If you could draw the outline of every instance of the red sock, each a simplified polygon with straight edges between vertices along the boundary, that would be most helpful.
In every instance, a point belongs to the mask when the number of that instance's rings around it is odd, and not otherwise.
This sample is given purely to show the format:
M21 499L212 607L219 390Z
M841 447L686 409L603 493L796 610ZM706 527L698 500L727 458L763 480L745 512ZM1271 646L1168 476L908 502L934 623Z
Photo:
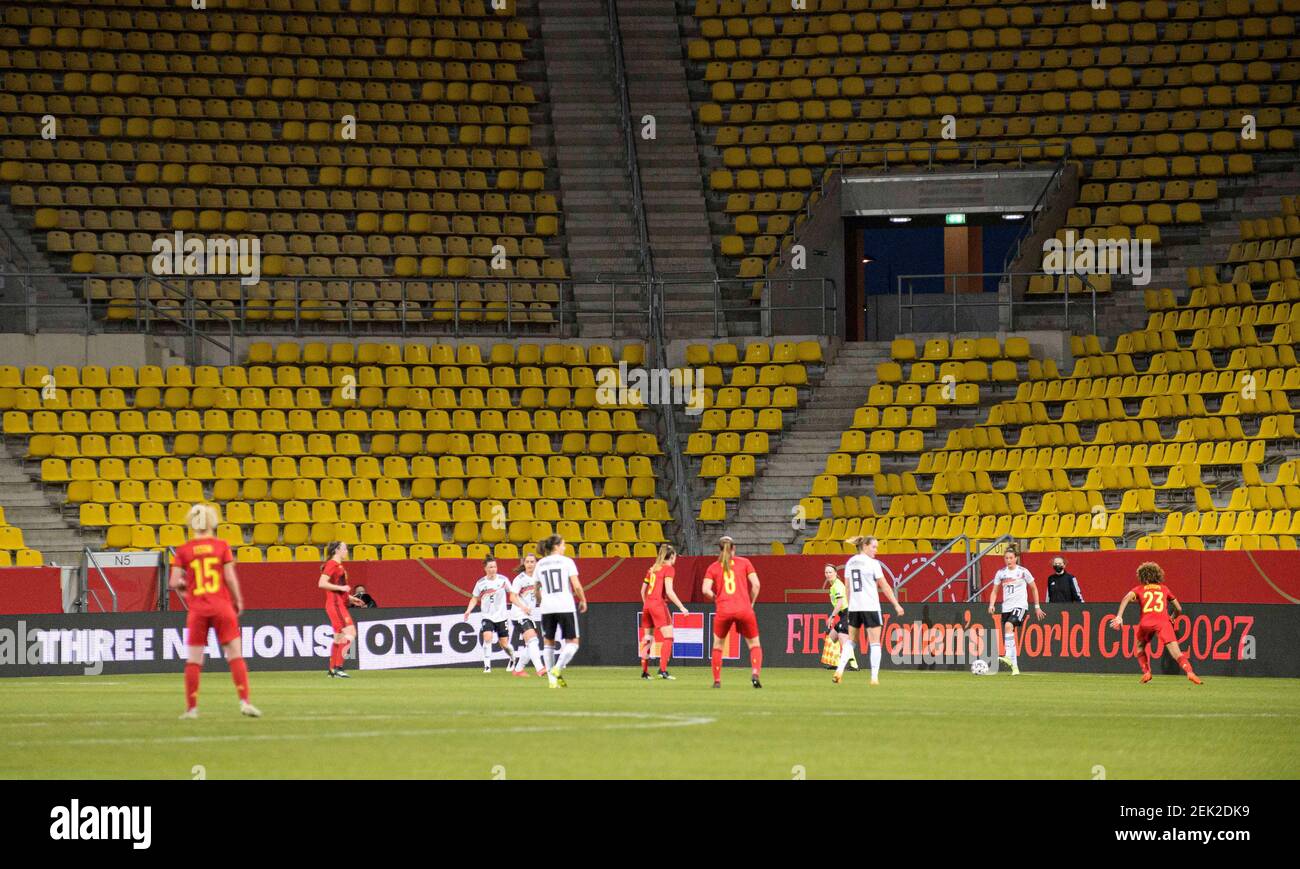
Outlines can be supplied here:
M341 646L339 653L339 666L342 666L345 656L352 643L352 638L345 638Z
M332 647L330 659L330 665L331 669L336 669L342 666L342 645L336 642Z
M762 664L762 649L758 645L750 649L751 666L753 675L756 676L760 675Z
M228 662L231 675L237 690L238 695L240 700L247 703L249 699L249 690L248 671L245 659L241 658L232 659Z
M1150 660L1148 652L1145 648L1140 648L1137 654L1137 658L1142 671L1145 675L1150 673Z
M661 645L661 652L659 666L660 671L666 671L671 655L673 641L671 637L664 639Z
M648 674L649 658L649 650L647 645L643 644L641 651L641 658L640 658L643 674Z
M184 672L184 677L186 700L186 710L196 708L198 694L201 670L201 665L192 663L187 663Z
M1178 663L1184 672L1189 674L1193 673L1189 658L1189 652L1184 652L1177 660Z
M716 647L712 653L712 671L715 682L720 682L722 666L722 650Z

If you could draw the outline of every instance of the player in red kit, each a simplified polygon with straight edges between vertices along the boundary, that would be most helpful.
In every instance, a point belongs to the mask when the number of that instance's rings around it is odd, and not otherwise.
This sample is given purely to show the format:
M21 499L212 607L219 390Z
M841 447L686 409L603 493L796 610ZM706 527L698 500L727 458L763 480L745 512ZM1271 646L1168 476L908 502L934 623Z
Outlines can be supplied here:
M734 625L745 640L750 652L752 686L761 689L760 676L762 656L756 617L753 606L759 592L759 579L752 565L747 559L735 555L733 539L725 535L719 540L720 558L707 569L702 587L702 594L708 599L717 601L713 627L712 668L715 688L721 688L721 677L723 642Z
M335 542L328 545L326 552L327 558L318 581L318 587L325 591L325 608L334 632L334 638L327 675L334 678L349 678L343 669L343 661L347 649L356 638L356 626L348 610L349 604L362 605L361 601L353 595L343 563L349 553L346 542Z
M1135 600L1140 601L1142 615L1137 630L1137 658L1143 673L1141 681L1144 685L1151 680L1152 675L1147 644L1153 636L1158 637L1192 683L1203 684L1191 667L1188 653L1182 651L1177 643L1169 612L1181 615L1181 606L1168 587L1163 584L1164 574L1160 566L1152 562L1146 562L1139 566L1137 573L1140 584L1128 592L1120 603L1117 614L1110 621L1111 627L1119 629L1123 624L1123 614L1129 603Z
M260 718L261 712L249 702L248 670L242 652L238 614L244 607L230 544L214 535L221 519L217 507L205 504L196 504L190 510L186 520L195 537L175 549L168 587L184 594L187 609L186 640L188 652L185 674L186 711L180 716L183 720L198 718L197 700L201 672L209 628L214 629L229 667L240 701L240 714Z
M645 576L641 589L642 605L641 625L643 632L640 648L640 657L642 668L641 679L649 680L649 657L652 647L655 628L659 628L664 638L660 651L659 678L666 680L676 680L667 670L671 654L673 639L672 621L665 599L672 601L683 614L688 612L675 593L673 587L675 572L676 551L670 544L662 544L658 550L656 560Z

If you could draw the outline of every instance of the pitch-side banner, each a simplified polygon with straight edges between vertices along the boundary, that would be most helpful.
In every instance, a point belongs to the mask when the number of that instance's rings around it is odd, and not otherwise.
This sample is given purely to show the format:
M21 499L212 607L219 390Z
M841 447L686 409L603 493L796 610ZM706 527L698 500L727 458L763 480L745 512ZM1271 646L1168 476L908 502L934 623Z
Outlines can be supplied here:
M1289 605L1231 605L1189 604L1173 622L1175 638L1199 674L1300 677L1300 607ZM1137 606L1129 606L1122 628L1109 627L1116 605L1048 605L1041 620L1030 614L1022 625L1013 628L1019 667L1025 671L1133 673L1138 671L1136 625L1141 615ZM996 672L999 658L1007 653L1004 627L1000 614L989 616L986 606L966 604L907 604L902 618L885 612L881 639L884 667L903 669L967 669L980 658ZM758 606L766 660L799 665L819 665L827 618L825 611ZM1179 669L1157 640L1148 646L1156 673L1180 674ZM773 654L766 639L770 634L779 637L780 652ZM860 649L865 637L860 633L853 639Z
M358 622L359 641L358 662L362 670L441 666L482 662L481 637L481 616L474 612L467 622L459 615L433 615L394 619L382 618ZM498 646L493 657L504 660L507 653ZM523 642L520 636L515 642Z
M181 673L186 655L183 612L0 616L0 676L90 675L124 673ZM1300 677L1300 605L1189 605L1174 622L1175 635L1201 674ZM1117 631L1107 625L1114 605L1048 605L1042 622L1032 618L1015 630L1020 669L1025 671L1136 673L1136 608L1130 607L1127 625ZM352 647L363 670L478 665L482 660L479 614L462 621L460 612L447 608L438 611L411 609L354 610L360 642ZM906 604L902 619L886 612L882 640L884 669L966 669L979 657L996 669L996 659L1004 650L1000 618L989 617L985 607L962 604ZM243 653L252 670L325 670L334 635L323 610L253 610L240 616ZM759 604L757 610L765 667L819 667L828 606ZM595 604L578 619L582 645L574 666L638 666L639 604ZM691 615L677 618L674 666L707 665L712 641L712 608L691 607ZM742 640L733 634L724 640L725 659L745 665L749 658ZM208 668L225 669L215 637L208 636ZM1166 654L1156 662L1157 672L1178 673ZM520 648L523 640L512 625L511 645ZM1163 649L1153 643L1152 653L1163 655Z

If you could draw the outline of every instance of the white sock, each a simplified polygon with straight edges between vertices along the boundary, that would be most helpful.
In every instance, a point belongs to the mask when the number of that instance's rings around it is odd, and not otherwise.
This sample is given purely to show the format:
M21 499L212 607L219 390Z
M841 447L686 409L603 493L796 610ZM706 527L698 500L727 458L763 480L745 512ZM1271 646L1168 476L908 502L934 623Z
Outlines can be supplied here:
M504 648L504 650L508 656L508 663L511 664L517 663L515 661L516 656L515 651L508 643Z
M1005 633L1005 641L1007 656L1010 661L1013 668L1017 666L1017 660L1016 641L1014 631L1009 626Z
M485 642L482 645L483 660L485 665L490 667L493 646L489 643Z
M876 679L878 675L881 659L881 647L879 643L870 643L870 657L871 678Z
M836 675L842 675L853 652L853 645L852 640L842 640L841 645L840 654L836 671Z
M561 671L566 669L578 651L578 645L573 643L565 643L564 647L559 660L558 667Z
M547 672L550 674L554 672L555 658L555 650L553 645L546 645L543 650L544 659Z
M534 667L535 672L543 669L543 665L541 659L538 641L535 637L528 641L527 648L529 657ZM520 668L521 672L524 666L521 662Z

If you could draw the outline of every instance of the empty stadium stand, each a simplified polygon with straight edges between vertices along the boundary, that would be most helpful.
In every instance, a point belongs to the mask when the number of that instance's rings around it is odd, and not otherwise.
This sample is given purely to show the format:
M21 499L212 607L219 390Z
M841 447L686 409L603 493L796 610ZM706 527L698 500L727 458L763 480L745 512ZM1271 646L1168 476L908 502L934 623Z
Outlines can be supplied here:
M845 553L844 538L859 533L878 534L892 551L931 551L933 546L961 534L981 542L1008 535L1042 551L1076 548L1296 548L1300 531L1300 497L1293 457L1297 444L1293 399L1300 391L1294 332L1300 327L1300 285L1291 259L1274 259L1299 228L1296 199L1287 199L1282 216L1241 223L1242 238L1227 263L1199 268L1189 278L1195 288L1181 305L1168 288L1146 294L1151 313L1144 329L1123 334L1108 353L1095 336L1071 338L1074 370L1062 377L1054 361L1034 359L1023 339L930 340L920 350L908 339L894 342L894 362L879 365L866 402L812 486L807 510L817 513L829 499L830 514L804 542L805 553Z
M1068 226L1087 238L1147 238L1157 243L1174 227L1195 224L1217 206L1221 184L1255 172L1258 159L1285 152L1293 163L1300 108L1296 108L1295 0L1125 0L1096 9L1090 4L953 2L934 0L811 0L803 12L780 0L678 0L695 78L695 105L708 178L720 271L745 278L761 278L803 220L826 173L953 165L972 161L987 165L1068 159L1080 162L1085 178L1079 204L1070 212ZM941 136L945 115L954 119L956 139ZM1038 280L1031 290L1048 293L1057 288Z
M496 11L484 0L299 0L284 4L253 0L233 10L179 8L169 3L7 4L0 26L0 68L5 69L0 104L0 175L12 205L27 216L59 270L90 277L68 281L110 319L137 321L144 299L154 307L179 309L185 293L202 300L198 318L235 318L243 324L392 321L446 323L553 323L567 271L549 143L534 141L533 130L543 120L535 21ZM188 281L178 293L173 281L148 279L153 240L175 230L197 237L256 238L261 242L263 280L248 287L233 277Z
M0 325L12 334L85 333L84 356L26 361L15 349L0 364L0 566L75 561L83 548L164 549L183 541L187 505L209 499L223 507L222 533L244 561L317 560L328 540L349 540L355 559L514 556L555 530L582 556L644 556L664 540L695 549L726 532L745 550L841 555L851 534L879 535L888 554L970 550L1012 539L1034 549L1295 549L1300 541L1300 362L1300 150L1300 0L1121 0L1104 5L984 0L690 0L382 0L245 0L198 10L166 0L15 0L0 9ZM851 341L849 287L807 299L808 328L785 327L767 280L816 211L831 176L1035 165L1069 174L1044 237L1153 242L1153 283L1137 287L1128 275L1047 274L1033 245L1022 295L1031 301L1097 290L1105 306L1088 334L1071 334L1068 317L1027 311L1008 276L988 331L960 331L954 282L952 332L907 332L885 328L877 341ZM619 364L701 372L701 414L638 395L602 397L597 372ZM177 240L257 242L257 273L171 274L156 245ZM93 337L138 338L118 365Z
M185 539L184 514L191 502L208 498L223 507L222 536L236 546L240 560L317 559L324 543L337 538L355 543L354 558L478 557L489 552L511 558L553 530L566 536L583 556L647 554L673 530L667 502L657 493L655 464L662 455L655 436L640 427L641 402L619 405L598 392L594 369L624 361L640 365L643 347L629 343L616 358L608 345L471 344L254 344L244 365L59 370L61 388L43 396L38 387L49 372L40 367L0 369L0 393L6 442L25 444L28 464L44 485L60 487L82 526L104 530L109 549L173 547Z

